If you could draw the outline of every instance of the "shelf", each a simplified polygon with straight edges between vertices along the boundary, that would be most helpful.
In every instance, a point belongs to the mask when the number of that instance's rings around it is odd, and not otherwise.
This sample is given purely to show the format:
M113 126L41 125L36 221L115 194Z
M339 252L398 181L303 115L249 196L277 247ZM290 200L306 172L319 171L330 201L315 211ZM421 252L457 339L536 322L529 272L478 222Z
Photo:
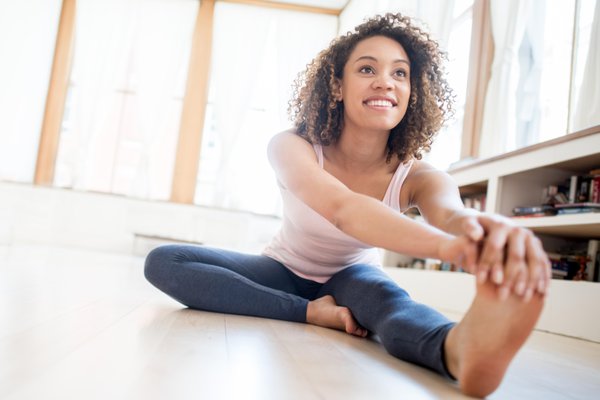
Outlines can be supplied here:
M590 238L600 239L600 213L581 213L583 214L562 215L543 217L519 218L511 218L519 225L530 229L537 233L556 235L567 237L591 239Z
M600 284L594 282L557 280L553 279L551 285L542 314L535 329L584 339L600 343L600 325L594 316L596 305L600 304ZM458 314L464 314L468 309L475 294L476 287L473 275L464 273L384 267L385 271L400 285L409 292L414 300L438 309Z

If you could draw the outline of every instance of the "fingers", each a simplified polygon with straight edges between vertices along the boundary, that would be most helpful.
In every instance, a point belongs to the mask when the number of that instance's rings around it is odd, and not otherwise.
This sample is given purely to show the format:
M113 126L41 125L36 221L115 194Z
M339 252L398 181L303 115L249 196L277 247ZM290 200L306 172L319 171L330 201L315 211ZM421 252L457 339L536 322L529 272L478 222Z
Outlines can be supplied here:
M502 284L504 277L502 265L504 260L504 249L507 242L510 226L501 223L488 218L480 220L485 222L482 224L486 230L488 235L484 243L481 253L477 270L477 282L482 283L489 279L498 285Z
M530 235L527 239L526 245L527 247L527 259L529 266L529 289L533 292L537 291L541 294L545 294L550 283L551 273L551 267L547 255L543 249L542 243L537 237Z
M469 240L464 249L463 255L464 254L462 266L463 269L468 272L473 273L476 271L478 258L478 247L477 243L472 242L474 241Z
M485 234L484 228L480 225L475 217L470 217L462 221L462 230L467 237L476 242L482 240Z
M505 219L487 215L478 216L478 221L485 230L486 236L481 249L477 271L477 283L482 283L489 279L498 286L498 294L501 299L505 299L512 293L519 295L527 302L537 292L544 295L549 285L551 276L550 263L540 240L527 229L515 226Z
M527 231L521 228L512 228L509 233L507 242L508 248L507 247L506 263L504 267L504 280L499 291L500 298L503 299L507 298L511 291L520 296L524 296L527 292L529 283L528 265L526 261L526 244L528 236Z

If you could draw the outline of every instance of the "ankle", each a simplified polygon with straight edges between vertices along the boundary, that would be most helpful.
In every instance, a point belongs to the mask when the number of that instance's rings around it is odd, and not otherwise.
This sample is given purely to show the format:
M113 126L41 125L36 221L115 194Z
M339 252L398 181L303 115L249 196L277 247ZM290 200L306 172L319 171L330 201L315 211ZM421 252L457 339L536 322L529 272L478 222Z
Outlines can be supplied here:
M315 318L315 306L313 301L309 301L307 305L306 314L306 323L310 324L314 324Z
M443 360L447 371L455 380L459 379L460 372L459 353L458 346L459 342L457 338L458 334L457 330L459 325L456 325L449 330L443 345Z

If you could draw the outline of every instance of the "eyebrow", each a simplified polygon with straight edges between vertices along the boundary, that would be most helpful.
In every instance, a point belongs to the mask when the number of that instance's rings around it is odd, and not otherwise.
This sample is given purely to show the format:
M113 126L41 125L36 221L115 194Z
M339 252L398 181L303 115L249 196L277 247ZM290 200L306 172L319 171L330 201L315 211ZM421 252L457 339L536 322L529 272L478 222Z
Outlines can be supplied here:
M362 60L370 60L375 62L379 62L378 61L375 57L367 55L366 55L358 58L354 63L356 63ZM399 62L407 64L410 68L410 63L408 60L404 59L397 59L392 61L394 62L392 63L399 63Z

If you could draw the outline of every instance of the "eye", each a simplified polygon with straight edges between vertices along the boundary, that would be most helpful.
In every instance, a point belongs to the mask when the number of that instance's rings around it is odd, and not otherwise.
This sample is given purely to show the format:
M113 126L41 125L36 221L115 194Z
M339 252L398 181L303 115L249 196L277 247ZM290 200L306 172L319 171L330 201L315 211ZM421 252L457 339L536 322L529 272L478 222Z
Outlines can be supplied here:
M359 71L361 73L371 74L374 73L374 69L372 67L368 66L364 66L360 68Z
M396 70L394 74L395 74L396 77L407 77L408 75L407 71L404 69L398 69L400 70Z

